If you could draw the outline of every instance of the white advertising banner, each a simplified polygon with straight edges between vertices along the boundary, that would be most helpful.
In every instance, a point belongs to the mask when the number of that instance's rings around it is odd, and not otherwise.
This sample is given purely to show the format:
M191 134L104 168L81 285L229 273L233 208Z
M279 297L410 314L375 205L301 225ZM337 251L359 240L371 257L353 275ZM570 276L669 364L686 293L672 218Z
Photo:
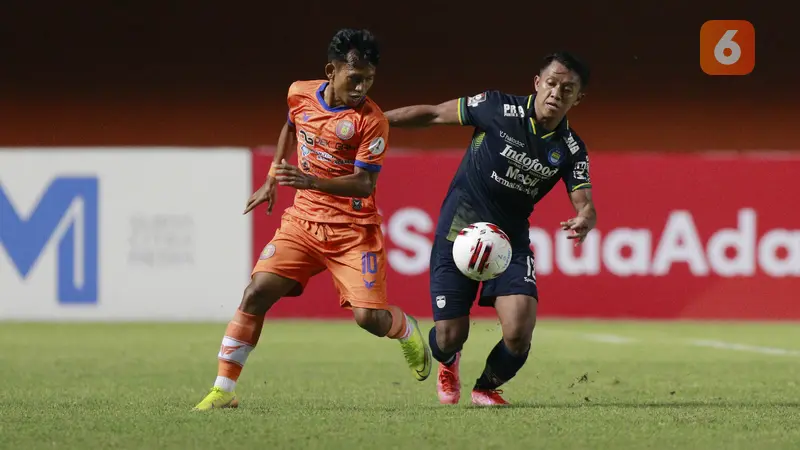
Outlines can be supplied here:
M243 148L186 149L180 148L93 148L25 149L0 149L0 320L229 320L238 304L251 268L251 219L241 214L252 185L250 152Z

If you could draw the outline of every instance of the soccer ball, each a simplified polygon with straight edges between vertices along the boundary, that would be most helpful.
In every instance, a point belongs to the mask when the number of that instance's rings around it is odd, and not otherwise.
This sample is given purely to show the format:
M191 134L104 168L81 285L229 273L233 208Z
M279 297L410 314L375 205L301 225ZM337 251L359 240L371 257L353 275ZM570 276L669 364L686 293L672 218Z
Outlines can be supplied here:
M502 274L509 266L512 254L512 250L509 238L500 228L493 224L485 222L476 222L461 230L455 240L452 251L455 264L462 273L469 278L478 281L485 281L493 279Z

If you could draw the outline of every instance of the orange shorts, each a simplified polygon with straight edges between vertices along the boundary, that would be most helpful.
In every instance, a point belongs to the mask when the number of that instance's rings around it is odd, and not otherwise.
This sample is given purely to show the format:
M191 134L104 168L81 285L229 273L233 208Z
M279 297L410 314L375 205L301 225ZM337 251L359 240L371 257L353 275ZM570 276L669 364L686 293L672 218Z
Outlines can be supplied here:
M286 296L299 296L311 277L320 273L326 269L330 271L340 297L340 305L345 308L358 307L374 309L387 309L385 257L384 239L379 225L331 224L312 222L284 214L280 226L271 242L264 248L252 272L268 272L297 281L299 289L294 290Z

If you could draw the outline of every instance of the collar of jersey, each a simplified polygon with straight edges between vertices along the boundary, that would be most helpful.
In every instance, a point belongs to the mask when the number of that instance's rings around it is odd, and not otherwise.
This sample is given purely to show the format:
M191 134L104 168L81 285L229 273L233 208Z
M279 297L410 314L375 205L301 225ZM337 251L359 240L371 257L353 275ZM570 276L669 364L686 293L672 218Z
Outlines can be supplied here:
M319 103L326 111L331 112L339 112L348 110L353 109L347 105L343 105L331 108L327 103L324 98L324 91L330 82L324 81L316 93L316 96Z
M535 136L545 139L552 137L557 133L561 135L565 135L569 128L568 118L565 116L554 130L540 136L536 132L546 132L542 127L537 127L535 119L534 95L529 95L526 106L528 114L528 130Z

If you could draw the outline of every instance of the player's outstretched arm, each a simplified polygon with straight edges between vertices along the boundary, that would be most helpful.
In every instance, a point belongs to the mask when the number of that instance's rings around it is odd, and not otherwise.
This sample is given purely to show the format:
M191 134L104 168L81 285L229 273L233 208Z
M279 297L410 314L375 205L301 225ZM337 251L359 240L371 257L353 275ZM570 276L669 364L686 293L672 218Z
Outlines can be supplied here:
M271 214L277 197L276 186L276 173L278 162L283 161L292 148L296 148L297 145L294 125L287 121L284 125L279 136L276 152L270 169L267 178L264 183L248 200L243 214L247 214L260 204L267 202L268 206L267 214Z
M593 201L591 188L579 189L570 193L570 198L578 217L582 217L585 218L590 229L594 228L596 224L597 216L596 210Z
M404 128L415 128L428 127L434 125L460 125L458 109L459 99L455 99L436 105L414 105L391 110L385 113L391 127Z
M280 133L270 172L269 171L268 178L276 176L274 168L289 155L290 155L292 150L297 148L297 139L295 126L287 121L284 125Z
M576 245L582 243L590 231L596 226L597 216L595 207L592 199L591 188L576 189L568 194L576 213L575 217L561 224L562 229L574 232L568 238L577 240Z

